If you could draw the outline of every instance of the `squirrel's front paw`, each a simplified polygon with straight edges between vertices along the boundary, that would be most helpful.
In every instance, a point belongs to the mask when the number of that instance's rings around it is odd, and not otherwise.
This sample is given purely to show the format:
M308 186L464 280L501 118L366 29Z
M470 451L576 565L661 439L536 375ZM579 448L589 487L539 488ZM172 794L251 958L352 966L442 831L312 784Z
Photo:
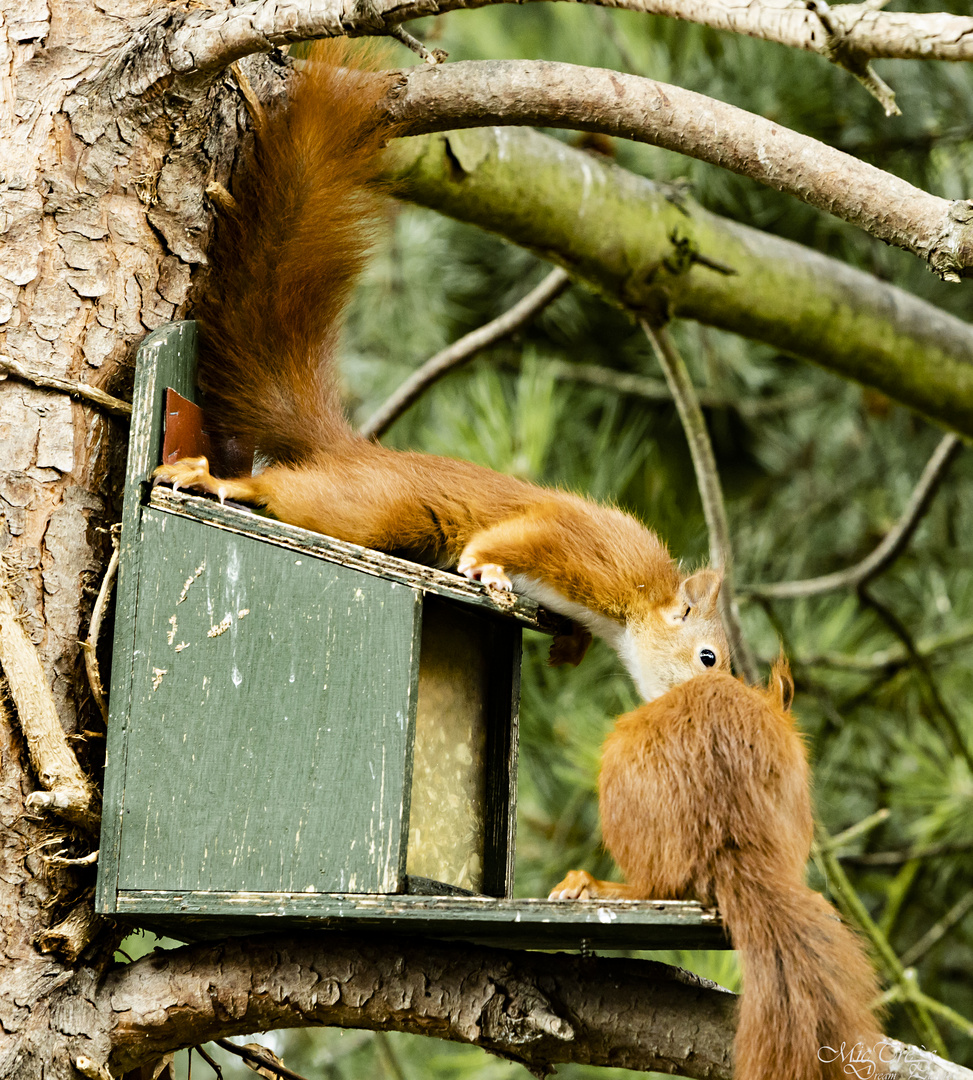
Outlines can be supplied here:
M591 898L594 892L595 880L586 870L571 870L562 881L551 890L548 899L553 900L566 900L587 899Z
M570 633L558 633L553 638L549 653L548 666L556 666L567 664L577 666L584 657L592 641L592 634L584 627L572 621Z
M479 581L484 585L504 591L512 591L513 584L501 565L490 563L480 563L473 555L463 555L457 565L457 572L473 580Z
M152 486L161 483L171 484L173 491L177 491L181 488L200 488L206 491L213 491L214 478L210 474L208 461L205 456L183 458L169 464L163 464L156 468L152 475Z

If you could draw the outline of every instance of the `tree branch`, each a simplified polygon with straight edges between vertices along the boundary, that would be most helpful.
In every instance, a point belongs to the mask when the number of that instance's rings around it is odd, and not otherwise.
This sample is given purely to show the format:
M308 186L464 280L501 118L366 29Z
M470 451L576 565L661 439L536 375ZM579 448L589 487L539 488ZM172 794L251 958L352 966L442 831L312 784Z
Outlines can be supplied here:
M899 866L918 859L945 857L957 855L968 855L973 849L973 842L958 844L941 843L902 850L881 851L839 855L839 859L844 863L860 866Z
M464 336L433 356L411 375L372 415L360 428L360 433L368 438L379 438L428 388L450 371L464 364L478 353L509 336L528 323L542 310L566 290L570 283L570 277L561 268L554 268L540 284L503 314Z
M253 0L226 11L192 10L187 14L171 13L148 29L138 45L138 54L119 57L118 71L129 75L130 87L120 90L142 94L135 72L151 72L153 65L142 62L148 54L171 57L170 75L209 74L246 55L316 37L381 35L412 19L517 0L377 0L351 5L338 0L291 0L283 13L278 0ZM937 59L959 61L973 59L973 18L943 14L885 13L868 4L842 4L827 11L829 29L825 29L817 12L806 4L783 0L602 0L605 7L666 16L774 42L845 62L835 49L863 64L870 58Z
M652 962L498 950L475 946L349 934L311 933L296 939L281 937L234 939L221 944L189 946L169 953L164 963L158 953L110 973L98 991L99 1000L114 1011L113 1048L108 1064L120 1075L179 1046L204 1043L215 1038L282 1027L322 1025L415 1032L460 1042L473 1042L535 1069L570 1060L731 1080L729 1052L734 1026L735 997L676 969Z
M896 637L900 640L926 688L934 708L940 717L946 736L953 744L955 752L964 758L971 775L973 775L973 751L967 743L965 735L952 711L943 698L926 659L919 654L909 629L892 609L877 599L865 585L858 588L858 596L862 604L872 608Z
M654 327L643 319L641 325L655 352L675 402L689 447L708 531L711 564L724 575L719 598L723 620L732 653L749 684L756 684L760 678L754 656L742 628L734 585L732 545L718 470L701 407L684 361L665 327Z
M249 1044L242 1046L233 1043L226 1039L218 1039L214 1042L224 1050L243 1059L254 1072L263 1069L274 1073L286 1080L307 1080L303 1075L288 1068L268 1049L257 1044Z
M709 214L690 199L537 132L514 129L480 129L398 141L390 153L386 174L397 195L495 232L559 265L614 303L636 313L693 319L763 342L865 384L949 427L973 435L973 327L900 289L801 246ZM710 268L708 261L718 261L731 269L729 275Z
M714 164L784 192L856 226L887 243L912 251L948 281L973 273L973 201L950 201L930 194L874 166L770 120L679 87L612 71L544 61L470 61L403 71L388 101L390 116L408 134L491 125L525 124L601 132L658 146Z
M743 586L740 591L742 595L770 599L792 599L814 596L844 588L861 588L889 567L904 550L924 516L950 465L962 447L962 441L953 434L944 436L926 465L901 517L871 553L855 565L830 574L804 580Z
M127 418L131 415L132 408L131 404L90 385L32 371L11 357L0 355L0 374L8 373L39 387L58 390L96 406L114 415Z
M85 775L69 745L57 714L53 697L35 648L22 627L5 579L0 574L0 666L15 705L33 769L44 790L34 792L27 797L27 806L32 809L51 811L91 832L97 831L99 820L98 800L94 787Z
M87 639L83 644L85 666L91 692L106 725L108 721L108 709L97 656L97 649L102 623L118 569L119 559L117 525L112 530L113 551L107 567L92 611Z
M865 674L886 671L890 672L908 665L912 656L902 644L864 655L829 653L817 656L801 657L797 662L806 667L823 666ZM936 652L964 646L973 640L973 624L966 622L947 631L926 637L914 643L915 653L923 659L931 658Z
M490 949L474 945L325 932L292 937L272 936L188 946L115 968L97 987L95 1005L113 1012L111 1070L121 1075L184 1045L285 1026L331 1026L415 1033L479 1045L539 1073L567 1061L722 1080L732 1080L730 1052L735 1026L736 996L686 972L651 961ZM971 1080L973 1073L917 1048L889 1039L882 1050L884 1074L905 1080L920 1062L924 1080Z

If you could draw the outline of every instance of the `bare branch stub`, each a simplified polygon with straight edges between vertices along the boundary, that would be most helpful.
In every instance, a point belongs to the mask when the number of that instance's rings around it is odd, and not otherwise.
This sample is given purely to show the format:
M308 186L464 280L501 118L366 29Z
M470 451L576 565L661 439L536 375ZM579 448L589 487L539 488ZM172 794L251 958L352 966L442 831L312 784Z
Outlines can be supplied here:
M835 63L847 70L882 106L887 116L902 115L896 103L894 92L877 74L870 65L868 54L850 45L847 30L836 26L827 0L806 0L807 9L817 16L826 34L825 55Z
M92 405L99 407L116 416L128 418L133 410L131 404L90 385L32 371L11 357L0 355L0 374L9 373L36 386L58 390Z
M70 747L59 719L52 694L35 648L22 627L5 579L0 575L0 665L18 716L32 765L43 790L31 793L26 800L29 809L51 811L91 833L97 831L100 818L99 798L94 786L81 769L77 759Z

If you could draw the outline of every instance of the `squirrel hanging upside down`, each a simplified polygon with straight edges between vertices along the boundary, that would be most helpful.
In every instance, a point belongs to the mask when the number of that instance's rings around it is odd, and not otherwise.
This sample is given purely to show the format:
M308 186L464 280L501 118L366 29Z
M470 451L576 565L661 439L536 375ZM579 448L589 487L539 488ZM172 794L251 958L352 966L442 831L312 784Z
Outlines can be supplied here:
M692 899L718 907L745 968L734 1054L735 1080L845 1080L850 1076L876 1078L882 1071L875 1058L882 1039L871 1005L879 989L862 945L829 904L803 881L813 830L806 752L789 710L794 686L784 659L775 665L768 690L747 686L726 673L708 672L672 689L663 696L619 718L604 745L599 785L599 801L604 843L627 879L627 884L596 880L584 870L574 870L551 891L551 899Z
M235 181L235 208L221 214L209 252L209 279L195 311L200 331L198 379L213 434L251 440L267 465L258 475L214 478L206 458L186 458L156 470L154 479L264 507L278 519L334 537L458 572L499 589L516 589L575 622L575 631L554 640L551 663L580 662L594 631L614 646L646 701L708 668L729 670L729 651L717 608L720 575L709 569L684 577L659 538L629 514L566 492L546 489L464 461L387 449L356 434L343 414L336 383L334 352L341 314L366 253L377 208L375 183L382 144L395 133L380 110L389 77L357 67L351 51L329 42L306 67L288 104L270 113Z

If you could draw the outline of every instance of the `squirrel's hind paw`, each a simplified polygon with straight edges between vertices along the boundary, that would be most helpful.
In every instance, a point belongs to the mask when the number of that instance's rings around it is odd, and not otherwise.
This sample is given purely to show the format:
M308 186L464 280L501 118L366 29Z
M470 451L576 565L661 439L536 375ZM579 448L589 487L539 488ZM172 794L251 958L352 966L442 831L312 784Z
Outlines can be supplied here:
M596 881L586 870L571 870L565 878L552 889L548 896L548 900L567 900L588 899L594 896Z

